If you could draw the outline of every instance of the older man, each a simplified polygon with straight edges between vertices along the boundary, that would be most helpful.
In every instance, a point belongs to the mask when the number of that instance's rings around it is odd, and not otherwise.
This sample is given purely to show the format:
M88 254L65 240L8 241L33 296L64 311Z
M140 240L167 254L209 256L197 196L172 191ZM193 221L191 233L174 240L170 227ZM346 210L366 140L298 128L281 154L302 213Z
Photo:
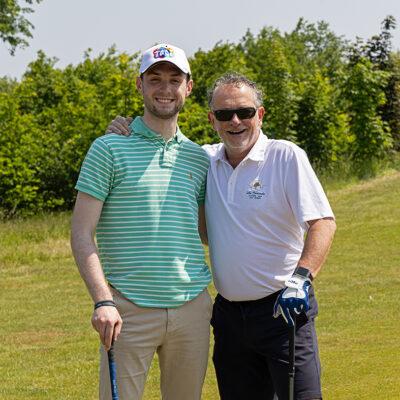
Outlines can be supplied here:
M215 301L212 322L215 337L214 360L222 399L272 399L275 392L280 400L288 398L288 324L292 326L291 315L297 315L295 399L301 400L322 398L320 382L320 367L314 323L317 307L311 282L317 276L328 253L335 229L333 212L303 150L288 141L268 139L260 130L264 113L261 92L254 83L242 76L228 75L217 80L209 96L210 113L208 117L224 144L204 147L211 157L207 181L206 211L211 263L215 285L219 293ZM302 237L307 232L305 243ZM282 314L283 318L275 318Z
M318 312L312 282L319 272L327 256L336 227L332 211L322 188L303 150L289 141L268 139L261 131L264 109L262 105L263 94L256 84L244 76L227 74L217 80L209 94L210 111L208 118L224 143L203 146L211 158L207 178L206 211L208 239L214 283L218 293L215 301L212 320L215 342L213 360L215 365L221 399L228 400L289 398L288 381L288 363L289 351L288 326L293 326L293 315L297 320L296 349L295 398L299 400L322 399L320 378L321 372L314 321ZM128 132L125 121L120 118L109 126L120 134Z

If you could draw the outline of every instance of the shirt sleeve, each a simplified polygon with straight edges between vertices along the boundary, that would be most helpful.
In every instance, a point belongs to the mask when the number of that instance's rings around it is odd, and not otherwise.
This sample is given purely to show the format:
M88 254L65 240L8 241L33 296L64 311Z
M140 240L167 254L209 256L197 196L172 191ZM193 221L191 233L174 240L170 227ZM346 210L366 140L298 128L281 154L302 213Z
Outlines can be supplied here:
M305 151L296 146L292 148L291 156L288 161L285 177L285 188L289 201L291 207L298 221L304 230L308 229L307 221L329 217L335 218L326 195L309 161Z
M113 184L114 178L113 158L109 147L101 138L97 138L90 148L83 162L78 180L75 189L86 193L104 202L111 190Z

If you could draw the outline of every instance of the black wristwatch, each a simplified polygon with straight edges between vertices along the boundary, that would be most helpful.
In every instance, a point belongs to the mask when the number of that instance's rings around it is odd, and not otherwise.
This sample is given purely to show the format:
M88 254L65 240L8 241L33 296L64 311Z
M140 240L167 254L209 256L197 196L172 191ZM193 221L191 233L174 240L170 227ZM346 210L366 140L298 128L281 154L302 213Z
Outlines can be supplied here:
M296 275L307 278L311 281L313 281L313 277L310 270L307 268L300 266L298 266L295 270L293 274L294 275Z

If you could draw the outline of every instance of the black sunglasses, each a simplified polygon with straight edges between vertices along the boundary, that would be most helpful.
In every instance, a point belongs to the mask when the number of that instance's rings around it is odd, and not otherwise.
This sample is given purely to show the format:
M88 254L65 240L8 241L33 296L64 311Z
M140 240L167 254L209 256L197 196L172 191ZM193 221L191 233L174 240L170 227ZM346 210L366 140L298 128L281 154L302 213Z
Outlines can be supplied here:
M253 118L256 113L257 109L253 107L244 107L246 108L231 109L227 109L215 110L213 113L218 121L230 121L233 117L235 113L240 120L249 119Z

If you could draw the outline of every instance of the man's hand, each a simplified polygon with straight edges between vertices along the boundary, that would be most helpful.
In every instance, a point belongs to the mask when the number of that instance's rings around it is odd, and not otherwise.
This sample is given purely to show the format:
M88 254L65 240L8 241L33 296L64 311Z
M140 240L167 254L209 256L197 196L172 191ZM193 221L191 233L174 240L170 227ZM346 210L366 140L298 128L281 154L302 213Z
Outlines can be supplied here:
M129 127L130 123L134 120L130 117L126 117L118 116L113 120L111 122L105 132L106 134L115 133L126 136L126 137L130 136L131 132L130 128Z
M294 326L294 322L291 314L296 315L300 314L302 311L306 311L309 309L308 294L308 290L311 283L310 279L302 276L294 275L285 282L286 288L282 290L275 303L274 308L274 317L278 318L281 314L290 328Z
M114 306L103 306L96 309L93 314L91 322L95 330L99 333L100 339L102 343L108 351L110 349L112 341L116 341L121 331L122 324L122 320L118 311Z

